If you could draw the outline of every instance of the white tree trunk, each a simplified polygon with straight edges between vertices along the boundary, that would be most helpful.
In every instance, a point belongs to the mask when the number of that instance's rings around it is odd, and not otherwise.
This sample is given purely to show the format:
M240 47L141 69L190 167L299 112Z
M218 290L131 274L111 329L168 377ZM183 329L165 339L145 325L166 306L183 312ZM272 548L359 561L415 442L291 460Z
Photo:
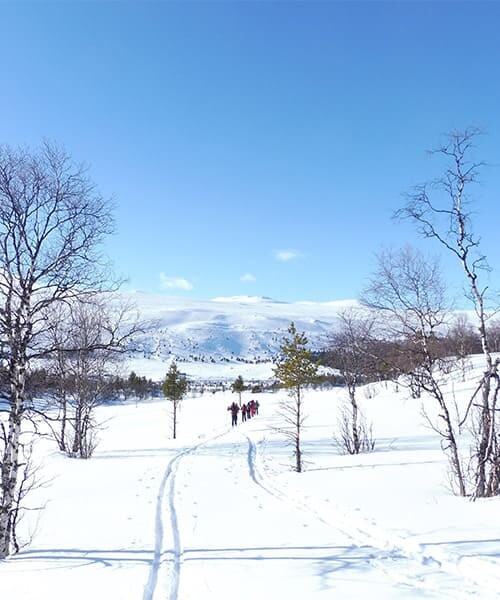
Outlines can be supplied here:
M4 558L10 554L12 536L13 516L16 506L16 485L18 477L19 463L19 452L22 415L24 407L25 365L14 364L11 374L11 407L9 415L8 430L1 470L0 537L0 559Z

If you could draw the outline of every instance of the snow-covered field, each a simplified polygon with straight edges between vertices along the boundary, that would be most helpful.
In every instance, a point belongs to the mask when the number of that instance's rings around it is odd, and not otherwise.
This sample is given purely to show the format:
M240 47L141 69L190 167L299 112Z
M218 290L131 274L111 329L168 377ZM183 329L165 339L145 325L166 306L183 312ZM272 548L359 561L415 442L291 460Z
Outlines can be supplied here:
M239 375L243 375L246 382L253 381L266 381L273 378L273 363L268 362L256 363L242 363L233 360L229 362L208 363L202 362L177 362L179 370L187 376L190 381L219 381L231 384ZM155 381L162 381L165 377L171 362L172 358L154 357L150 358L128 358L120 368L122 373L125 377L132 371L139 375Z
M272 427L280 426L278 406L286 394L243 394L243 400L257 397L261 405L260 415L231 429L227 406L236 396L228 392L186 398L182 405L177 441L171 439L167 400L104 406L99 413L103 428L96 455L86 462L62 456L48 439L38 442L37 451L48 486L33 492L30 501L34 506L48 499L30 546L0 564L0 598L22 600L205 600L346 599L475 598L483 600L500 598L500 498L472 502L452 495L446 485L446 463L436 435L424 424L420 404L390 384L376 384L369 395L361 388L360 398L376 439L375 452L356 456L340 455L332 440L343 390L309 391L305 399L308 418L304 432L306 471L300 475L292 471L292 452ZM456 398L465 398L473 383L453 385ZM29 514L23 526L35 523L35 513Z

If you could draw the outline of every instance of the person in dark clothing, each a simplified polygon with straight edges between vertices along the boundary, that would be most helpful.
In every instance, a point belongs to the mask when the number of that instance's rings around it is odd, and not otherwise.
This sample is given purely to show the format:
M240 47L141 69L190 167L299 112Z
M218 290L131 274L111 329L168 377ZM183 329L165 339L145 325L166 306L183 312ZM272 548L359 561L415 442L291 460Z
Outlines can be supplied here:
M241 408L242 423L246 421L246 413L247 409L246 404L243 404Z
M255 414L258 415L259 404L258 400L255 400L254 404L255 408Z
M238 421L238 413L239 409L238 405L234 402L228 407L228 411L231 411L232 423L233 427L237 425Z

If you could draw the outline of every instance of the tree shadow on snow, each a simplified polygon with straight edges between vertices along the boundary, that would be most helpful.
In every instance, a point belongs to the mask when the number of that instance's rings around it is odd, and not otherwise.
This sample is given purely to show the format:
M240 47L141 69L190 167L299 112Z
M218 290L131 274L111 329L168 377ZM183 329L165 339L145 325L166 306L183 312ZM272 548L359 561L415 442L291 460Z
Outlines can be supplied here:
M48 549L35 549L22 551L8 558L9 562L29 562L38 561L42 562L53 561L56 563L53 568L77 568L94 564L98 564L108 567L115 567L125 563L152 564L154 556L154 550L106 549L56 548ZM47 566L43 565L42 569L46 570Z

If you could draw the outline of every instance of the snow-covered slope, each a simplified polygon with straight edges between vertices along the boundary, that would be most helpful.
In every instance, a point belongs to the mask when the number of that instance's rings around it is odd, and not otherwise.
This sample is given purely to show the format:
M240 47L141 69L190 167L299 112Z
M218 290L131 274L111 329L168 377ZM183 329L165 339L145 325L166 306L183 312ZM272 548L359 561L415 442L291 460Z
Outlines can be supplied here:
M140 349L143 357L161 359L173 357L180 361L219 362L240 360L254 362L269 361L277 354L280 344L288 326L292 320L299 331L304 331L309 339L311 349L321 349L327 345L329 335L335 330L339 312L356 303L352 300L322 303L306 302L287 303L261 297L243 296L216 298L212 300L197 300L134 292L125 295L136 307L147 326L147 332L140 336Z
M19 527L19 542L30 540L30 545L0 564L0 598L12 600L291 600L500 600L500 498L471 500L453 496L448 487L448 465L437 434L430 428L421 408L434 412L432 398L413 399L404 389L383 382L359 389L360 408L373 428L376 444L373 452L356 455L343 455L332 441L347 393L342 387L326 390L307 390L304 396L305 423L300 438L307 466L303 473L292 472L293 450L282 434L282 403L288 399L287 392L244 394L242 400L259 399L260 407L258 416L231 428L227 407L236 397L230 391L186 396L180 411L176 441L171 436L171 408L165 399L108 403L98 408L99 444L92 459L82 461L62 455L49 435L39 438L34 447L38 481L47 482L31 490L25 501L28 507L45 507L43 511L27 511ZM465 382L460 373L450 374L444 393L463 411L482 373L482 361L473 359ZM47 431L47 424L40 423L40 431Z

